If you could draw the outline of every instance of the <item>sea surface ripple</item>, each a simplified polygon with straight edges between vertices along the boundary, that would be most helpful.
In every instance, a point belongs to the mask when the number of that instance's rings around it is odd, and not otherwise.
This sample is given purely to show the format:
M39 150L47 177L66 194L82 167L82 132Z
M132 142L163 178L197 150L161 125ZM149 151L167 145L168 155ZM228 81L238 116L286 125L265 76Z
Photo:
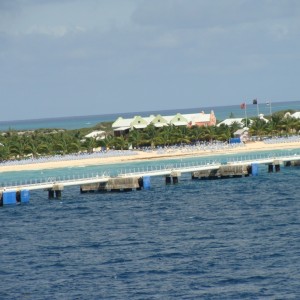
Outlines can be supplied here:
M178 185L166 185L161 177L151 178L151 189L124 193L80 194L77 188L65 188L62 200L48 200L46 191L31 192L31 201L28 205L6 206L0 209L1 236L0 275L1 280L0 299L300 299L300 209L298 181L300 176L300 168L282 168L281 172L268 174L265 166L260 169L259 176L220 180L191 180L190 175L183 175Z

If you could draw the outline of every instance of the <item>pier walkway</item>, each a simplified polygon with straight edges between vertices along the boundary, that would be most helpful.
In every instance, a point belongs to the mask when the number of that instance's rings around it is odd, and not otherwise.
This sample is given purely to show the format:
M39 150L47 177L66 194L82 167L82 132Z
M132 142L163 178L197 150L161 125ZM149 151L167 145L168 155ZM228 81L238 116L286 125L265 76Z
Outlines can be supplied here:
M49 198L60 198L64 187L79 186L81 192L103 191L130 190L150 187L150 178L154 176L164 176L166 179L166 183L171 183L171 177L174 183L177 183L180 176L184 173L191 173L193 179L235 177L257 175L258 165L268 165L268 172L273 172L273 166L276 172L280 171L280 165L288 166L300 164L300 154L285 154L276 156L260 155L244 156L238 157L227 157L224 162L219 159L206 162L188 162L170 163L153 166L137 167L125 170L121 170L113 176L106 173L82 177L76 176L53 177L34 179L28 179L18 183L0 184L0 204L6 204L29 201L29 192L35 190L43 190L48 191Z

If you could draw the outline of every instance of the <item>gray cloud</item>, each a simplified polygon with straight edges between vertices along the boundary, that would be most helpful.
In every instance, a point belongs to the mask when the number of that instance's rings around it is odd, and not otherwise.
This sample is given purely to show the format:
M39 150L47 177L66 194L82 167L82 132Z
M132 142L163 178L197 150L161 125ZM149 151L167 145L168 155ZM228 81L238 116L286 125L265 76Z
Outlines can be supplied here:
M35 113L40 117L57 115L57 107L63 106L59 113L78 114L94 114L94 107L101 107L101 113L115 112L116 106L121 111L146 110L175 107L198 107L210 101L214 105L220 105L224 99L229 99L229 104L238 103L245 94L261 92L267 94L271 91L275 95L285 95L290 98L297 93L297 85L293 88L292 84L299 76L300 22L298 1L290 0L238 0L208 1L194 0L116 0L112 1L88 0L0 0L0 88L8 112L13 110L11 103L17 102L22 118L32 117ZM47 111L43 107L43 102L48 104ZM1 21L4 29L1 36Z
M273 19L294 17L298 15L300 10L300 2L296 0L288 0L284 1L278 0L225 0L214 0L210 1L202 0L168 0L164 1L156 0L150 1L142 1L133 15L133 20L140 25L144 25L159 26L173 28L200 27L212 27L234 25L250 22L264 21L269 19Z

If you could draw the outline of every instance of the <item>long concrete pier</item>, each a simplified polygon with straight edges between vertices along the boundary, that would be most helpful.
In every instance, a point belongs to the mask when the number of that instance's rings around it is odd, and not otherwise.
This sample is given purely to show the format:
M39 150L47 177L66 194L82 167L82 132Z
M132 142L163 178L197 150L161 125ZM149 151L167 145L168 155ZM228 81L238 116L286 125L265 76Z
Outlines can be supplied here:
M110 176L106 174L99 175L95 175L85 178L76 178L62 179L53 177L43 180L30 180L22 184L17 184L0 187L0 205L7 204L14 204L20 202L28 202L30 197L30 191L37 190L44 190L48 192L48 199L56 198L60 199L63 191L65 187L76 186L80 186L80 192L99 192L120 191L137 190L150 187L150 178L156 176L164 176L166 184L174 183L178 183L181 174L190 173L192 179L212 179L247 176L254 176L258 174L258 165L266 165L268 172L279 172L281 165L287 166L300 165L300 154L278 156L272 157L265 157L237 159L231 158L224 162L216 161L207 162L177 163L164 164L159 166L152 166L140 167L129 170L124 170L114 176Z

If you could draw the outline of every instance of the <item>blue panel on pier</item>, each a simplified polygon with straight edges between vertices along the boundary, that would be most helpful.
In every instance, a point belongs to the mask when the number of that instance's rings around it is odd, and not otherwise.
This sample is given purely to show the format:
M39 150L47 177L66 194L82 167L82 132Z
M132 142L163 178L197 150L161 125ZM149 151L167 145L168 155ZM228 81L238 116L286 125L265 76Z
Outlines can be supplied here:
M29 190L22 190L21 193L21 202L24 203L28 203L30 198L30 195Z
M257 163L253 163L252 166L252 176L257 176L258 174L258 169L259 165Z
M3 192L3 205L12 204L16 204L16 191L11 191L13 192Z
M151 186L150 179L152 177L148 176L144 176L143 179L143 188L146 189L150 189Z

